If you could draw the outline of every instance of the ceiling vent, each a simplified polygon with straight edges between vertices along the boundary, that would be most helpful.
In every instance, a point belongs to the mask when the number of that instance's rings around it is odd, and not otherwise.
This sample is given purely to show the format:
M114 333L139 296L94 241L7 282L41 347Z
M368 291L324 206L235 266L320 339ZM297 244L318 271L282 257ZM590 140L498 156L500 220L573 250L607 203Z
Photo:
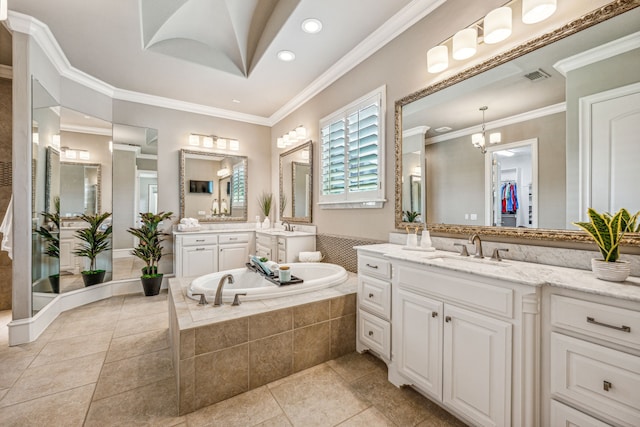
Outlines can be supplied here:
M551 77L551 75L543 70L542 69L538 69L525 75L526 78L533 82L541 81Z

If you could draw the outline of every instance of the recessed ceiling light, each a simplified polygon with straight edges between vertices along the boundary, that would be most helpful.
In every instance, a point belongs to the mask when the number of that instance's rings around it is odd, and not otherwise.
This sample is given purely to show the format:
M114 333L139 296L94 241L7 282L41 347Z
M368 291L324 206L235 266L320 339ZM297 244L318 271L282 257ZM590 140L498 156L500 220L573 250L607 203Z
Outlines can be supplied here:
M303 21L301 26L303 31L310 34L314 34L320 32L322 29L322 23L317 19L311 18Z
M277 58L285 62L289 62L294 60L296 55L292 52L287 50L282 50L277 53Z
M440 127L435 129L434 130L439 133L445 132L448 132L452 130L452 128L447 126L442 126L444 127Z

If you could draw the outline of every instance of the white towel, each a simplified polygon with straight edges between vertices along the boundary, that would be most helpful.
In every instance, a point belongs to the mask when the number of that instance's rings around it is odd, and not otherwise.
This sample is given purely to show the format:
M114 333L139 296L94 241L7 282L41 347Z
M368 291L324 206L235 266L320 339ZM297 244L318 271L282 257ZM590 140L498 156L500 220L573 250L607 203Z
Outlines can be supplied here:
M13 212L12 208L13 200L12 195L3 220L0 226L0 231L3 235L2 240L0 246L0 250L7 252L10 259L12 259L12 220Z
M314 252L300 252L298 257L300 262L320 262L324 258L320 251L316 251Z

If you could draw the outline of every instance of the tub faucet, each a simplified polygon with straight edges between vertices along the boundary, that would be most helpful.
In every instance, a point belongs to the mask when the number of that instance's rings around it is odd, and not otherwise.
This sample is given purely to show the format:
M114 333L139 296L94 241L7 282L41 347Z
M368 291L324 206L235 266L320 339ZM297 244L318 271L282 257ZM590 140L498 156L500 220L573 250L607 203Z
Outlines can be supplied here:
M222 290L225 282L228 278L229 283L232 284L234 283L234 277L230 274L224 274L220 279L217 288L214 301L214 306L221 306L222 304Z
M468 242L475 245L475 253L474 257L476 258L480 258L480 259L484 258L483 253L482 247L481 240L480 236L476 233L476 234L471 235Z

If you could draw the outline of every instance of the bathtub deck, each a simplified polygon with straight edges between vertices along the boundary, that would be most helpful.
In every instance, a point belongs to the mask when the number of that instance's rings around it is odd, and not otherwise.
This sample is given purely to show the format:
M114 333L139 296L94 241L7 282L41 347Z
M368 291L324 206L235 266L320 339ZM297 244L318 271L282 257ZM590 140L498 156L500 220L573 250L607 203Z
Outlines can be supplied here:
M232 306L228 303L221 307L202 306L185 296L190 279L176 278L169 280L169 328L180 415L185 414L291 374L351 352L355 350L357 274L350 273L347 281L337 286L303 294L253 301L247 301L238 306Z

